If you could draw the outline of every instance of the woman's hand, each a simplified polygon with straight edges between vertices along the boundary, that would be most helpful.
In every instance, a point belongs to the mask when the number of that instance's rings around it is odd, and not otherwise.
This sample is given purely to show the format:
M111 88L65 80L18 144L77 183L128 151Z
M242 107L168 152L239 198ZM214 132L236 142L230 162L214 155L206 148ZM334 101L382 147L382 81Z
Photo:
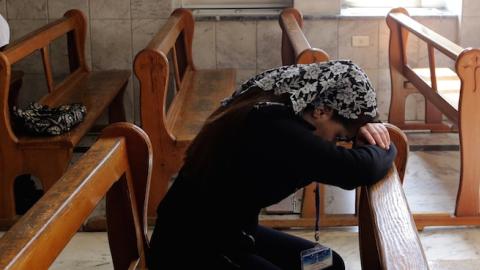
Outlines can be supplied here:
M383 149L388 150L390 145L390 137L387 128L381 123L368 123L361 127L358 132L356 144L362 141L367 142L372 145L377 145Z

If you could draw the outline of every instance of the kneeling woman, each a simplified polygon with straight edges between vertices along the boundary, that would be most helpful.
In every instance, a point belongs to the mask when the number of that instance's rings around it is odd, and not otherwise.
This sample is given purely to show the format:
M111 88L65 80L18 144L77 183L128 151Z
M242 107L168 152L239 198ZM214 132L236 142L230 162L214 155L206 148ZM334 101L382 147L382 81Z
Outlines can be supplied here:
M209 117L204 126L187 151L184 164L177 178L158 208L158 218L151 241L151 252L149 256L149 269L301 269L300 256L301 251L314 247L315 243L258 225L258 216L261 209L278 202L297 190L315 181L348 189L375 183L387 173L396 154L395 147L391 145L387 130L381 123L372 123L377 115L375 93L365 73L356 65L349 61L343 60L313 64L286 66L266 71L248 80ZM355 141L355 147L347 149L334 144L340 138ZM343 259L334 252L333 265L328 269L344 269Z

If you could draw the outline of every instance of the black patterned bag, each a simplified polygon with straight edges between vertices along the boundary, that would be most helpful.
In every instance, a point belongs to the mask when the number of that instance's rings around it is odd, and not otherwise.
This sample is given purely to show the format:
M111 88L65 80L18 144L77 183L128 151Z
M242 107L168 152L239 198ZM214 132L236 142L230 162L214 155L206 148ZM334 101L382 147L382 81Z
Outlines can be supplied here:
M34 135L46 136L59 135L64 133L70 131L72 127L83 121L86 114L86 107L82 104L75 103L53 108L37 103L31 103L24 109L13 108L13 114L15 118L16 126L23 132Z

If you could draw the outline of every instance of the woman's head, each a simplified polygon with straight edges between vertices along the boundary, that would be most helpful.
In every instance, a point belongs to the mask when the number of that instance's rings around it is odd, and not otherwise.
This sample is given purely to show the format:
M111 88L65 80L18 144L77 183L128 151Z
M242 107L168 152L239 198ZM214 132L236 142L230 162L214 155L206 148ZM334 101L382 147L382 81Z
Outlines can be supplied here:
M326 62L310 64L286 66L265 71L242 84L230 100L234 100L238 97L247 94L253 89L260 88L274 96L286 96L287 105L291 105L293 110L296 114L306 116L313 112L327 112L333 122L342 124L348 134L342 136L348 136L355 133L362 125L373 120L377 116L375 92L365 72L351 61L344 60Z
M333 142L341 140L346 141L351 141L356 135L361 126L365 125L367 123L372 121L371 116L360 116L355 119L348 119L338 114L338 112L327 106L319 107L308 106L303 112L302 116L304 119L315 127L314 134L328 141L332 141Z

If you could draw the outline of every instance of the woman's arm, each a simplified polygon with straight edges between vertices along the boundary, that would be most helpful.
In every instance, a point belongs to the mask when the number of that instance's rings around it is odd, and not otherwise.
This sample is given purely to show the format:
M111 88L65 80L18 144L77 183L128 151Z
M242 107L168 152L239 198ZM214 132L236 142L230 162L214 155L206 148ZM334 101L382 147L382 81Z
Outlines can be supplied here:
M299 185L304 186L314 181L337 186L346 189L352 189L359 186L373 183L384 177L391 166L396 154L396 149L392 144L387 151L376 145L366 145L351 149L337 146L314 135L311 128L286 109L279 106L273 106L269 108L254 110L249 119L257 147L261 147L266 159L278 165L277 169L298 178L291 181L300 181Z

